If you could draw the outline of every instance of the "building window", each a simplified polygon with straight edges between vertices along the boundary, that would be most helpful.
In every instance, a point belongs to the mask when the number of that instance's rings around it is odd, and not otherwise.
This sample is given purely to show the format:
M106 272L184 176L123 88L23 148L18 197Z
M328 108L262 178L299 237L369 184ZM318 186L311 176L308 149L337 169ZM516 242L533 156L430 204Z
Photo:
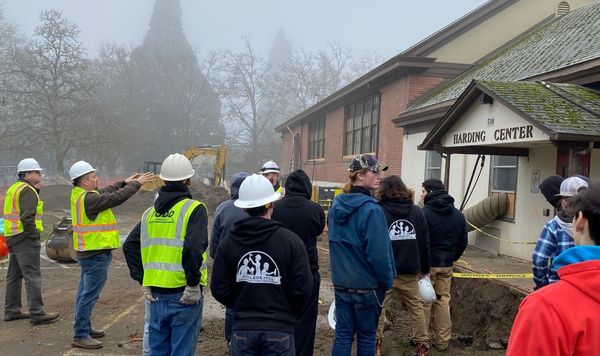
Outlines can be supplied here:
M377 148L379 113L379 94L375 94L355 102L347 106L345 112L346 116L345 123L345 144L344 155L352 155L356 154L376 152Z
M325 117L309 122L309 147L308 158L313 159L324 158L325 136Z
M515 214L515 194L517 186L517 173L518 157L512 156L492 156L491 173L492 178L491 181L491 188L492 194L507 193L509 201L508 204L507 214L501 217L501 218L509 220L514 220Z
M442 159L441 154L435 151L426 151L426 156L425 180L430 179L436 179L441 180L441 167Z

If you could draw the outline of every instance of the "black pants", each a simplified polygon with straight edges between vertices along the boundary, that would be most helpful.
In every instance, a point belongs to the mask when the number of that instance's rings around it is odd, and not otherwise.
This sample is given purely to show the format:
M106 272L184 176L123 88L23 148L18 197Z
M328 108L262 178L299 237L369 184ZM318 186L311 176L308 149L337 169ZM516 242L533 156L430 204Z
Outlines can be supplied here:
M318 304L320 284L320 273L317 271L312 274L314 279L312 292L301 318L296 322L294 334L296 355L297 356L313 356L315 338L316 324L318 312Z

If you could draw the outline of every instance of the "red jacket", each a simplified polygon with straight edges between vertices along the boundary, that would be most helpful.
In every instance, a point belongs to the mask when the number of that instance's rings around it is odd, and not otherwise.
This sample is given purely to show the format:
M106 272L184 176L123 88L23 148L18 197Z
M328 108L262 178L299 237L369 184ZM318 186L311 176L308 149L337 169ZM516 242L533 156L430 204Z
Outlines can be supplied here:
M522 355L600 355L600 260L592 260L566 265L558 270L560 281L540 289L526 297L520 307L512 328L507 351L507 356Z

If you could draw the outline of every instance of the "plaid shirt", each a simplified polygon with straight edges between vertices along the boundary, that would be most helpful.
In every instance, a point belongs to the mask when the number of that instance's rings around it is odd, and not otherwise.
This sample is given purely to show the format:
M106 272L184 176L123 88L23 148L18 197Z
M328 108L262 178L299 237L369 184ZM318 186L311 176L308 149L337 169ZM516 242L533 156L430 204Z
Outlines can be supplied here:
M574 246L574 241L570 235L565 231L565 228L571 228L569 223L559 222L560 217L556 216L545 225L538 240L534 251L532 257L534 281L537 287L539 288L559 280L557 272L552 263L554 258L569 248Z

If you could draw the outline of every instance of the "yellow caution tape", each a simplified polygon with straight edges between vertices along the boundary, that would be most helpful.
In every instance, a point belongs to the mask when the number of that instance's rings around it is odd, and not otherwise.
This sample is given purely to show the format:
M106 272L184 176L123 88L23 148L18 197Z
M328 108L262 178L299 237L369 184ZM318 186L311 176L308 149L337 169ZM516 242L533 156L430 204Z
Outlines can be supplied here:
M490 279L528 279L533 278L533 273L527 273L505 274L494 274L488 273L490 274L468 273L461 273L457 272L453 273L453 277L462 278L467 278Z
M462 264L466 267L472 269L472 267L467 261L463 259L460 259L455 262Z
M532 241L528 241L522 242L509 240L498 237L490 234L482 230L476 226L467 221L467 224L479 232L487 236L497 240L503 241L508 243L519 244L532 245L534 245L538 242Z

